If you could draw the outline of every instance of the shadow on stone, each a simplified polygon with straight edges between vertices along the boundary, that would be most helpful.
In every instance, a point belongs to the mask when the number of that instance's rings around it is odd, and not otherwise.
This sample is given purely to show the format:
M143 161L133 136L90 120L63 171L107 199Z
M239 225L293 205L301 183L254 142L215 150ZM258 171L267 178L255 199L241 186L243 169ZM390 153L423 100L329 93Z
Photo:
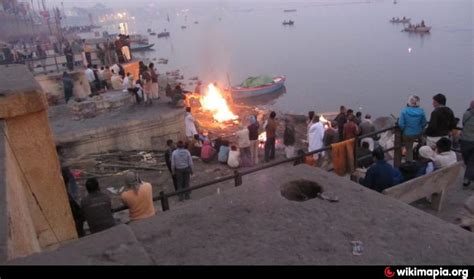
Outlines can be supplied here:
M312 181L300 179L300 180L291 181L281 186L281 195L287 199L293 201L297 201L301 202L316 198L320 194L323 192L323 188L317 183Z

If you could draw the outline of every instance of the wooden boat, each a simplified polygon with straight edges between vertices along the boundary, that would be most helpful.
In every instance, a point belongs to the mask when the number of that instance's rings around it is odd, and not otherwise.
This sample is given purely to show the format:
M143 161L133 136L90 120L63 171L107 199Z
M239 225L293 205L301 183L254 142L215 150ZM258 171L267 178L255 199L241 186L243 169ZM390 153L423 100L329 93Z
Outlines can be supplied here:
M181 26L181 29L186 29L188 27L184 26Z
M405 19L392 19L388 22L395 23L409 23L411 19L412 18L407 18Z
M273 82L265 85L254 87L250 87L248 88L239 86L231 88L231 94L234 99L239 99L252 97L259 96L276 92L283 87L286 80L286 76L278 76L273 78Z
M281 24L286 25L293 25L294 23L295 22L291 20L287 21L286 20Z
M131 51L146 51L151 50L154 45L155 44L133 44L132 42L131 47Z
M170 33L165 31L165 32L158 33L157 37L159 38L168 37L170 36Z
M294 9L285 9L284 12L295 12L298 10Z
M407 27L403 29L403 31L413 33L426 33L430 32L431 28L431 27L426 26L424 27Z

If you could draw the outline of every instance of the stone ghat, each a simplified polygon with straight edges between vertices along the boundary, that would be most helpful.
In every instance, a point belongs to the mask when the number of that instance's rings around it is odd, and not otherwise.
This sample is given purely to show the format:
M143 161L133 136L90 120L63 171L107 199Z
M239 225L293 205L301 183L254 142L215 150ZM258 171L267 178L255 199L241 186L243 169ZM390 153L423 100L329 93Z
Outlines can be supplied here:
M113 111L125 106L131 106L134 102L134 97L130 93L126 92L116 91L108 92L82 101L78 100L71 101L68 105L68 107L74 116L74 120L78 120L92 118L96 117L98 115Z

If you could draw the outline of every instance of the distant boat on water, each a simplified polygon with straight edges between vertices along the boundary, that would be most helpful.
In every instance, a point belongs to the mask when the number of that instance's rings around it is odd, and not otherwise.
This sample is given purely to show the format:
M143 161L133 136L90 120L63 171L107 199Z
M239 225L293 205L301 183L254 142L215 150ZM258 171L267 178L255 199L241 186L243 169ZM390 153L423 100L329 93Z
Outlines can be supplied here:
M287 21L286 20L281 24L286 25L293 25L294 23L295 22L291 20Z
M132 51L146 51L151 50L154 45L155 44L136 44L132 43L130 49Z
M181 26L181 29L186 29L188 27L184 26Z
M170 33L166 31L160 33L158 33L157 37L160 38L169 37L170 35Z
M158 35L154 32L150 32L149 35L153 36Z
M431 27L427 26L420 26L416 27L411 26L413 27L407 27L403 29L403 31L413 33L429 33L431 29Z
M294 9L285 9L284 12L295 12L298 10Z
M392 23L409 23L411 19L412 18L401 18L403 19L395 18L397 19L393 18L389 21Z

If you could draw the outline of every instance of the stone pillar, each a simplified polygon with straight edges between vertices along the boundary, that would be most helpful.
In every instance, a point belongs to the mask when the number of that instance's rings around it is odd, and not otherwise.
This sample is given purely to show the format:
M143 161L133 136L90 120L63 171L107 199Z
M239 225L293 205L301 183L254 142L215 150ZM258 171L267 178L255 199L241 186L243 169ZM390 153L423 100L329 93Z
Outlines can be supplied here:
M69 204L66 189L61 174L59 162L47 113L47 100L39 85L25 66L21 65L0 66L0 81L2 85L0 89L0 185L0 246L0 261L28 255L46 248L54 247L63 242L77 238L74 222Z

